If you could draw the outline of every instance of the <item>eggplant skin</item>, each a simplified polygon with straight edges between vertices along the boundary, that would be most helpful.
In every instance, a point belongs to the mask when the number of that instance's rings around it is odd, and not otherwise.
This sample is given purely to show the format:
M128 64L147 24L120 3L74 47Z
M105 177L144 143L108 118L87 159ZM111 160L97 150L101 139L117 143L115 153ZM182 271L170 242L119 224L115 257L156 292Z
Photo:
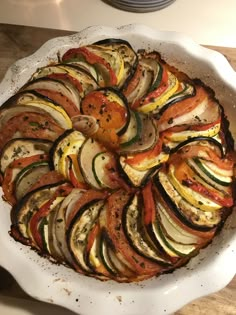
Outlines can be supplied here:
M32 243L32 240L23 236L20 231L19 226L20 223L18 217L22 206L26 203L28 199L36 193L41 190L49 189L55 187L59 187L69 182L63 180L63 181L58 182L53 184L51 184L36 188L36 189L29 192L14 206L12 207L10 215L12 224L11 223L11 228L9 233L15 240L29 246L31 246L34 250L35 248ZM46 254L43 252L39 252L39 254L44 256Z
M122 39L116 38L107 38L109 39L105 39L94 42L93 45L106 45L104 46L111 44L124 44L128 46L129 48L133 49L131 45L128 41Z
M105 39L97 41L92 44L97 45L101 45L105 46L114 45L125 45L134 53L135 59L132 65L130 65L130 67L128 75L124 82L120 88L122 89L126 88L126 87L133 76L135 72L139 62L139 59L137 54L134 50L130 43L125 40L121 39L111 38L107 38L109 39Z
M104 87L96 89L96 91L101 91L105 93L107 91L109 91L117 95L123 102L127 109L129 109L128 103L127 99L123 93L121 93L120 89L116 88L118 87L107 86L109 87Z
M194 142L201 141L207 141L212 144L216 146L220 151L222 159L225 155L222 145L215 139L210 137L202 136L196 136L198 137L193 137L182 142L177 145L177 146L170 150L170 153L174 153L178 151L180 149L186 145L188 145Z
M52 146L49 152L49 165L50 169L54 170L54 163L53 158L55 153L57 149L57 147L62 140L67 136L71 134L74 130L75 129L68 129L55 140L57 141L54 141Z
M143 257L148 259L164 267L166 267L170 266L170 261L168 264L168 260L164 261L165 255L164 253L162 256L161 252L158 253L160 256L160 260L156 258L156 259L153 258L149 256L145 253L133 243L132 239L132 235L130 235L130 234L127 227L128 222L127 221L127 213L132 203L134 196L131 196L130 200L128 202L125 206L123 210L122 217L122 224L124 232L128 241L130 245L137 253ZM141 235L143 240L148 246L150 249L155 250L152 245L148 242L145 236L145 235L141 220L141 214L142 216L140 209L137 211L139 212L139 216L138 220L140 220L139 225L139 232ZM140 206L141 207L145 206L142 203L141 196L138 196L138 202ZM133 238L137 238L137 236L133 235ZM163 259L162 261L161 259L162 257ZM156 252L157 253L157 249Z
M197 231L206 232L213 230L217 227L216 225L211 227L197 225L192 222L182 215L178 208L171 199L166 192L162 186L157 176L154 177L154 182L156 187L160 193L167 204L170 208L183 223L187 226Z

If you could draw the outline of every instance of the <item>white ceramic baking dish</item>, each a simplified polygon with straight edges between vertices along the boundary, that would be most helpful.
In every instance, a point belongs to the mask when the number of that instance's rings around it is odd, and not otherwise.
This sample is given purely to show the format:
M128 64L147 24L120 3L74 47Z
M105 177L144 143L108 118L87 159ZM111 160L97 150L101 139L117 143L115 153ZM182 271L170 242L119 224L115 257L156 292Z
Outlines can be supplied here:
M53 264L46 259L41 257L29 248L14 241L8 234L10 223L10 208L4 201L0 200L0 264L12 274L26 292L37 299L61 305L82 315L108 315L112 313L118 315L159 315L172 313L194 299L212 293L226 286L235 275L236 267L236 213L234 212L227 221L223 230L206 249L201 250L200 254L183 267L170 274L136 284L119 284L112 281L103 282L77 274L66 267ZM186 36L173 32L162 32L139 25L130 25L117 28L103 27L91 27L71 36L56 38L46 43L33 55L17 62L10 68L0 86L0 104L4 101L29 79L30 75L39 67L57 59L57 53L63 53L69 48L90 43L105 38L121 38L129 41L135 49L141 48L159 51L165 60L188 74L191 78L199 78L215 90L216 96L223 105L231 123L231 131L236 139L236 75L226 59L221 54L199 46Z

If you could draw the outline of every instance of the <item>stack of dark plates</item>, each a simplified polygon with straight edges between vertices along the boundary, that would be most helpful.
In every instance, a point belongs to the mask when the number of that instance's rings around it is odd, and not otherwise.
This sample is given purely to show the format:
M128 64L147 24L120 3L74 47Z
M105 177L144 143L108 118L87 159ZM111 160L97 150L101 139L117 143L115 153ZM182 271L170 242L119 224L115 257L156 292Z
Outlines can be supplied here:
M109 3L121 9L129 11L138 12L138 13L143 12L149 12L162 9L167 6L174 2L176 0L109 0Z

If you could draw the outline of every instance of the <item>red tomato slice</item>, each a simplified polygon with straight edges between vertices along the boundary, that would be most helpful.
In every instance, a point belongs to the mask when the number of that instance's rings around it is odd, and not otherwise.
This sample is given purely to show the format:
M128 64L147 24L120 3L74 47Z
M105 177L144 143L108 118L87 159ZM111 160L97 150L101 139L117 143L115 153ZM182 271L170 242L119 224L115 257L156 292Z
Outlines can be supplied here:
M95 224L90 233L88 237L87 243L87 247L86 249L87 253L89 253L91 249L96 238L100 232L100 228L99 224Z
M183 184L202 195L220 205L223 207L229 207L233 206L234 202L232 197L221 197L217 191L210 190L204 186L198 183L191 180L187 180L183 182Z
M83 91L83 88L80 82L75 78L68 74L64 73L53 73L46 76L49 78L56 79L60 79L67 80L72 83L71 84L77 88L80 93L84 92Z
M152 102L152 100L157 98L161 96L161 94L162 94L167 90L168 86L168 74L167 70L165 66L163 66L163 68L162 79L160 83L155 90L151 92L142 100L140 104L141 106Z
M220 168L224 169L225 170L232 170L234 166L234 161L228 158L221 159L217 153L210 148L205 146L197 145L189 145L185 147L184 146L181 150L179 154L181 154L181 158L185 159L195 157L199 157L199 151L205 151L208 156L204 157L204 159L214 163Z
M99 224L95 224L88 237L86 250L86 254L89 255L91 249L96 239L97 237L98 239L100 232L101 234L101 229ZM105 265L101 264L94 267L93 268L97 274L103 275L110 278L112 276L104 266Z
M134 155L133 156L126 159L125 162L132 166L140 163L146 159L151 159L157 156L161 153L162 149L163 142L161 138L159 138L154 147L150 150L144 152L138 153Z
M207 130L213 127L221 122L221 118L220 118L216 121L211 123L199 125L181 125L172 127L162 132L162 135L166 136L167 135L171 135L173 133L190 130L195 131L202 131Z
M122 188L127 191L131 191L132 189L120 175L117 165L117 162L116 157L114 154L112 157L106 165L105 167L106 173L110 181L110 188L115 189Z
M79 168L79 164L77 159L77 155L75 154L68 156L67 157L69 165L68 166L69 174L69 178L72 184L75 188L88 189L88 186L84 181L82 177L81 172ZM76 174L73 168L73 165L76 170Z
M155 204L153 196L152 187L152 182L150 181L142 190L142 195L144 203L144 218L143 218L145 226L147 226L153 222L155 217L155 216L154 212L156 207Z
M136 89L142 77L142 67L139 63L138 65L135 72L133 76L129 82L127 86L123 91L123 94L127 97Z
M70 49L63 55L62 60L65 61L71 59L76 59L77 57L78 56L82 55L88 63L93 64L91 65L101 64L106 68L109 74L110 78L109 79L111 80L107 84L112 86L117 84L117 79L116 75L111 66L109 62L108 62L103 58L90 51L85 47L81 47L79 48L74 48Z
M119 190L114 193L108 198L107 216L107 230L108 234L112 241L117 251L121 253L121 254L129 264L133 266L133 268L137 275L141 275L152 276L159 273L163 270L163 267L139 255L131 246L125 235L122 225L122 219L123 211L131 196L125 190Z
M188 166L186 162L182 161L175 165L175 176L178 180L179 182L202 195L207 198L208 198L214 202L224 207L231 207L233 204L233 199L229 192L228 196L224 196L221 192L217 190L212 187L212 189L210 189L199 183L195 180L194 179L195 174L193 170Z
M17 115L8 120L7 125L6 123L0 131L0 149L10 140L14 137L14 136L18 131L22 137L31 138L36 138L49 140L53 141L57 139L59 135L61 135L65 130L59 126L49 115L29 112L25 112Z
M61 105L70 117L72 117L76 116L80 114L80 112L77 106L68 98L64 95L59 92L43 89L36 89L35 91L47 97L57 103Z
M163 70L162 79L160 83L155 90L149 93L141 99L137 100L131 105L132 109L136 109L140 106L142 106L152 102L167 90L168 86L168 73L164 66L163 65Z
M51 171L46 174L42 175L42 177L33 185L29 191L29 192L41 187L46 186L44 185L49 185L59 183L61 181L65 180L63 176L56 171L54 170L52 171Z
M190 112L200 104L204 99L208 97L207 91L201 86L197 86L196 88L196 92L195 96L186 99L178 102L169 107L162 115L159 121L160 126L164 121L168 121L172 119L183 115L189 112Z

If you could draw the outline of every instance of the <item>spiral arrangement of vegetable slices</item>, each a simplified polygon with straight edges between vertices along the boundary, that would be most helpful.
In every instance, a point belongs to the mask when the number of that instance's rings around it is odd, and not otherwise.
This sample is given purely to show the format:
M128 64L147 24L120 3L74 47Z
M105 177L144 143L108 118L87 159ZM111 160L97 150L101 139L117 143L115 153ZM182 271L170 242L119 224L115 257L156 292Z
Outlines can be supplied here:
M30 246L41 254L66 265L83 274L103 280L112 279L119 282L139 281L168 272L184 264L210 242L227 218L234 204L233 193L233 146L223 108L214 97L214 93L199 80L192 80L186 75L165 62L157 52L135 51L128 42L120 39L107 39L86 46L70 49L61 56L59 62L39 68L21 89L0 107L0 159L1 181L4 199L12 205L11 220L11 234L14 239Z

